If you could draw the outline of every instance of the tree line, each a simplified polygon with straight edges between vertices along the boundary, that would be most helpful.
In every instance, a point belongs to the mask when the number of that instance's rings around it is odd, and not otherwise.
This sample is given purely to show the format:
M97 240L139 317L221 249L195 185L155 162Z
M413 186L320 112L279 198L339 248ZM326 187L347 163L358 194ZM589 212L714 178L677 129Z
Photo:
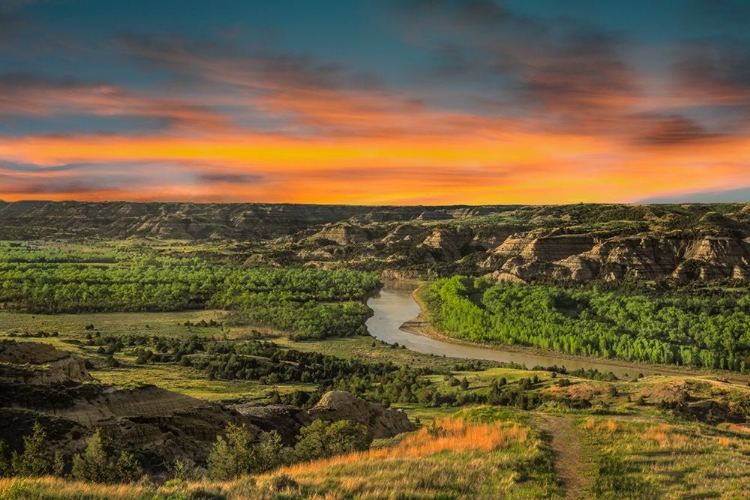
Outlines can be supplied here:
M577 355L598 356L634 361L745 371L750 361L750 295L725 295L718 301L709 295L705 296L670 295L652 296L611 291L600 291L596 288L568 288L550 285L493 284L485 280L457 276L436 281L425 290L424 298L438 329L451 336L478 342L493 342L531 346Z
M379 279L376 274L344 270L327 271L303 268L278 269L265 267L255 268L227 265L215 265L198 258L181 258L132 255L111 265L74 262L30 262L0 261L0 305L8 309L32 313L142 312L216 308L232 311L227 320L231 324L261 325L291 331L299 338L352 335L365 333L364 323L370 313L363 301L366 294L377 287Z

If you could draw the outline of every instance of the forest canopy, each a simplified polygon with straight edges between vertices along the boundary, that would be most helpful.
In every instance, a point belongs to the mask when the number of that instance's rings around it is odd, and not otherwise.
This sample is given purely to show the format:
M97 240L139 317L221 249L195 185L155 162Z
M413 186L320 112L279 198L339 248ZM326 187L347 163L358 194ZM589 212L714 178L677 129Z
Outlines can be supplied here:
M531 346L576 355L598 356L625 360L745 371L750 360L750 296L723 294L719 300L711 296L692 296L685 294L652 296L611 291L601 291L596 288L569 288L545 285L494 284L485 280L456 276L437 281L426 289L426 302L437 328L448 335L472 341Z

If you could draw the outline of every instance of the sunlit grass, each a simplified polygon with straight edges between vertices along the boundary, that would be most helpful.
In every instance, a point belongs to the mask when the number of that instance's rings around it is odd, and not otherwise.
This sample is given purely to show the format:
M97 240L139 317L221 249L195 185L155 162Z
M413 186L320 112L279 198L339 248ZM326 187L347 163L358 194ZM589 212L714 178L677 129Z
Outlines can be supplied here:
M54 478L0 480L0 498L17 499L106 499L120 500L204 498L193 494L201 490L215 495L206 497L233 500L249 498L396 498L399 494L408 493L410 498L421 499L444 498L467 499L497 498L511 493L516 498L549 498L562 493L551 476L545 451L529 427L513 422L494 421L482 423L460 418L439 419L434 426L426 427L382 447L323 460L289 466L252 479L244 478L229 482L202 481L190 483L173 483L160 487L145 485L105 486L63 481ZM275 492L273 486L279 476L289 477L299 485L297 490ZM535 477L534 464L539 470Z
M608 490L625 498L662 498L671 499L694 498L742 498L750 489L750 440L745 432L739 431L723 430L700 424L609 419L590 417L580 421L579 426L588 449L592 450L593 458L600 461L599 475L591 481L594 486L606 485ZM651 492L652 496L643 496L644 491Z

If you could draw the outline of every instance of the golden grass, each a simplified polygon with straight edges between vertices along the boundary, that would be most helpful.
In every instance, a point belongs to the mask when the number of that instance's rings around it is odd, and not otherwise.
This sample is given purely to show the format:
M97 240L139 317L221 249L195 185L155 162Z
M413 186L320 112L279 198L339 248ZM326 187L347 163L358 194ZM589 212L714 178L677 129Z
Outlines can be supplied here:
M614 432L618 429L617 423L610 419L604 424L604 428L609 432Z
M447 451L465 452L471 450L487 452L497 449L510 442L524 443L528 437L528 428L516 425L504 426L500 423L482 424L470 423L460 418L438 420L432 428L425 427L404 439L394 447L374 449L334 457L327 459L294 465L281 470L282 473L303 474L323 468L329 468L335 465L348 464L364 461L398 459L423 457Z
M80 498L84 495L88 498L102 498L122 500L139 500L149 493L149 489L136 484L107 485L69 481L51 477L33 478L0 478L0 498L51 498L47 496L42 497L34 494L38 492L50 495L54 494L53 498Z
M645 440L653 440L658 444L660 448L665 448L670 446L671 442L670 436L673 430L668 424L661 424L648 428L640 437Z

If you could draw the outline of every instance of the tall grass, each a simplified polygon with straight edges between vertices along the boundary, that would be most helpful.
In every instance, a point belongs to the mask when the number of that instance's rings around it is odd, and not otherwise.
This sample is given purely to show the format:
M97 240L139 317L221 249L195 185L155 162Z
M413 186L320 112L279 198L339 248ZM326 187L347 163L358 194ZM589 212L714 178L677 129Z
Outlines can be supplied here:
M394 447L375 449L338 456L327 459L294 465L281 470L282 473L303 474L323 468L328 468L336 465L356 463L365 461L413 458L423 457L447 451L465 452L471 450L487 452L494 450L510 442L524 443L527 439L529 429L516 424L505 426L501 423L485 424L472 424L462 418L437 420L431 428L425 427L407 437Z

